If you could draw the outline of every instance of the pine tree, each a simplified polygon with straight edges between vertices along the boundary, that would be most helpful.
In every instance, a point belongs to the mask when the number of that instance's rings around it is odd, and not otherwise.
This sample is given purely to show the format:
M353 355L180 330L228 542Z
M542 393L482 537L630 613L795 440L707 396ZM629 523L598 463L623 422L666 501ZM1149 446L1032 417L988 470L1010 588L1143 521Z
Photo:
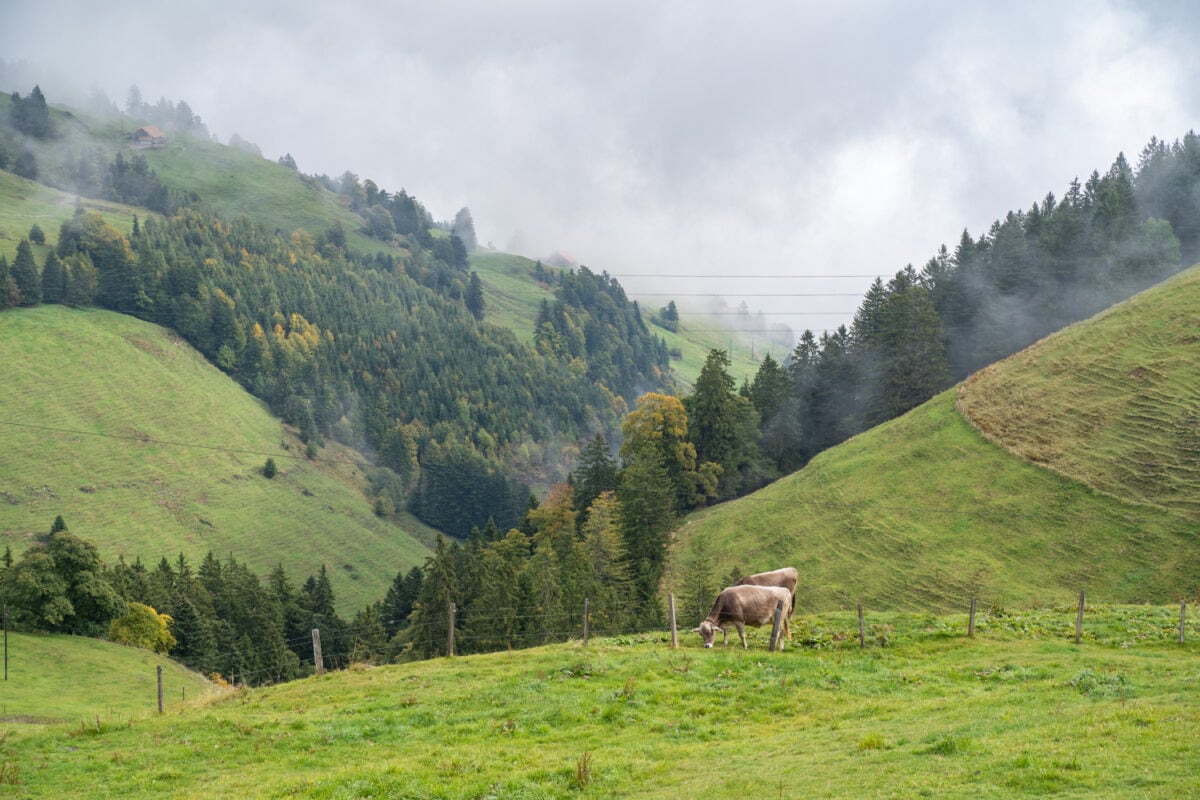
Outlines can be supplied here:
M598 433L581 451L579 465L575 472L574 508L579 511L585 511L602 493L615 490L617 486L618 469L603 434Z
M484 315L485 307L485 301L482 284L477 272L473 271L470 274L469 280L464 299L468 310L476 320L482 320Z
M47 255L42 270L41 280L42 302L59 304L65 302L67 295L67 271L55 252L51 250Z
M457 212L450 231L461 240L464 247L467 252L473 252L477 247L477 240L472 218L469 209L465 207Z
M89 256L85 253L70 256L64 263L66 274L66 293L65 300L68 305L77 308L84 307L92 304L98 292L98 274Z
M409 626L396 635L397 643L401 648L401 656L427 658L439 654L444 654L448 631L448 613L450 604L460 600L457 572L454 566L454 549L447 545L446 539L438 534L434 554L428 558L422 572L424 576L419 597L414 604Z
M503 540L487 544L480 555L477 582L479 590L466 616L463 628L465 649L478 652L512 648L520 643L522 616L534 610L522 605L520 577L528 556L529 544L525 534L513 528Z
M669 532L674 521L675 491L668 471L659 452L650 448L622 470L618 494L620 526L624 547L633 579L635 615L641 624L652 624L662 615L657 600L665 563Z
M11 269L11 275L15 283L20 296L20 306L33 306L41 303L41 282L30 244L27 239L22 239L18 244L15 257Z

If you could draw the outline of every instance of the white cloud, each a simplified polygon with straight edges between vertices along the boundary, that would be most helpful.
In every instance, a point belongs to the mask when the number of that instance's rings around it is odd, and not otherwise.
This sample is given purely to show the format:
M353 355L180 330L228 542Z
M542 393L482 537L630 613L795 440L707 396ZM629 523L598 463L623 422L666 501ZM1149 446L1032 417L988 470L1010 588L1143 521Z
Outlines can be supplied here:
M390 190L408 189L441 218L469 205L482 242L520 242L532 256L562 249L593 268L622 273L741 275L779 273L889 274L911 262L919 267L944 242L953 246L964 226L978 236L993 220L1109 163L1123 149L1132 162L1151 135L1173 140L1194 126L1200 106L1195 14L1185 3L1144 6L1118 0L1053 5L1026 0L1001 4L860 2L845 4L766 2L743 7L681 0L649 5L616 0L568 4L465 2L426 5L408 2L147 4L121 0L99 5L8 0L0 27L0 54L57 65L85 84L97 83L122 105L129 85L136 82L147 98L185 99L224 141L235 131L274 157L289 151L307 172L354 172ZM862 290L868 281L755 281L742 277L687 284L731 293ZM795 311L794 324L823 327L850 319L801 315L810 311L854 310L856 299L779 297L747 300L770 311ZM661 286L630 278L630 289Z

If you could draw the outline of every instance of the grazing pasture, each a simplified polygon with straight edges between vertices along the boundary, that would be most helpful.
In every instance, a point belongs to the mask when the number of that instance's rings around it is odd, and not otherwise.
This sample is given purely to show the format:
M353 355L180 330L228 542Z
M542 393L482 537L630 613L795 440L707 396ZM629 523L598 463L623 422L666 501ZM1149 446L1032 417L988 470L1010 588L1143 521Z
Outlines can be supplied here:
M21 730L0 743L0 778L15 797L225 797L404 798L952 797L1011 798L1050 795L1061 797L1176 798L1200 792L1196 730L1200 722L1200 627L1190 622L1187 644L1178 645L1178 607L1125 606L1089 608L1083 644L1073 645L1074 608L1066 606L1034 612L981 611L974 638L965 637L966 615L868 614L868 647L859 648L854 613L796 617L796 649L770 654L762 647L704 650L694 638L674 651L660 633L516 651L333 673L125 721Z

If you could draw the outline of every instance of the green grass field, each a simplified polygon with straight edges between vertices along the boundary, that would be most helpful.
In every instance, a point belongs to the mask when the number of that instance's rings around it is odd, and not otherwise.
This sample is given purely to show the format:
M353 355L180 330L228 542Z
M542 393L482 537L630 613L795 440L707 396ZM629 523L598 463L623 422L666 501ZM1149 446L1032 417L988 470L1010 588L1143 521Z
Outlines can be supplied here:
M704 650L690 633L674 651L663 635L616 638L512 652L352 670L232 695L119 722L13 730L0 741L0 782L10 796L72 798L304 797L309 798L792 798L1033 797L1180 798L1200 793L1195 730L1200 721L1200 650L1190 625L1188 645L1177 644L1178 607L1088 608L1085 642L1073 644L1073 608L979 619L975 638L964 636L965 618L893 614L868 618L869 646L860 650L852 616L798 618L797 646L769 654L760 633L750 647Z
M7 679L0 684L0 727L61 723L108 724L157 711L157 666L163 667L164 710L213 696L221 691L216 685L170 660L149 651L83 637L9 632L7 638Z
M364 480L353 454L331 446L318 457L351 461L307 461L301 445L262 405L166 329L110 312L43 306L0 314L0 363L4 363L5 391L0 394L0 539L19 553L61 513L73 533L96 542L105 560L141 558L149 564L184 553L195 564L210 550L223 559L231 555L264 574L280 562L297 583L327 565L340 608L349 614L383 596L397 572L422 564L430 551L397 524L377 518L361 488ZM271 481L259 474L267 455L275 458L280 473Z
M1200 524L1200 359L1196 359L1197 325L1195 309L1200 306L1200 268L1193 268L1107 311L1090 322L1063 330L1030 349L978 372L964 384L958 404L966 416L990 438L1024 458L1129 501L1169 509Z

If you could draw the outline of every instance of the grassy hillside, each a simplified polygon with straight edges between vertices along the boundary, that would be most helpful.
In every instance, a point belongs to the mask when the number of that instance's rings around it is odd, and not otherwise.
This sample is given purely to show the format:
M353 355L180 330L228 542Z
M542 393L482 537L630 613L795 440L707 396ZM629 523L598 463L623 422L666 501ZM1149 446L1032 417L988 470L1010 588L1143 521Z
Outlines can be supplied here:
M376 518L366 497L354 487L364 479L354 464L305 460L302 448L258 402L165 329L109 312L48 306L0 313L0 363L4 364L5 390L0 395L0 540L20 553L32 535L46 532L57 513L62 515L74 533L97 542L105 559L140 557L151 563L182 552L195 563L210 549L223 558L230 554L264 573L280 561L297 582L327 565L340 607L349 613L382 597L397 572L422 563L430 551L395 524ZM275 457L280 473L272 481L260 476L267 455ZM327 447L322 458L352 458Z
M323 233L337 223L343 225L349 246L360 252L373 252L394 249L361 233L363 222L343 201L314 182L306 180L297 172L275 162L235 148L185 136L173 136L163 148L141 151L160 179L169 187L197 193L206 205L225 218L249 217L269 229L288 233L302 227L314 236Z
M8 637L8 679L3 683L0 724L64 722L91 725L102 719L110 723L126 718L157 711L157 666L163 667L164 709L219 694L218 687L203 677L149 651L81 637L40 634L21 634L9 632Z
M789 564L802 572L796 600L800 609L850 609L861 600L870 608L933 610L966 608L971 596L995 605L1037 605L1085 588L1098 600L1117 602L1170 601L1182 595L1193 596L1200 585L1200 545L1192 522L1178 515L1121 500L1028 463L988 442L955 411L952 389L905 416L878 427L818 456L805 468L745 498L691 515L677 533L667 585L685 597L706 569L708 588L726 585L732 575Z
M364 668L252 691L119 724L53 727L0 740L0 778L19 796L67 798L233 797L392 798L966 797L1012 798L1051 794L1063 797L1176 798L1200 792L1191 745L1200 716L1195 671L1198 644L1172 644L1179 608L1091 608L1087 641L1076 647L1067 636L1074 622L1070 608L1037 615L981 618L975 639L963 636L963 619L892 615L870 618L871 646L859 650L851 616L801 619L809 644L770 655L757 636L749 653L738 648L703 650L693 635L672 651L661 636L610 640L380 668Z
M970 377L960 391L959 408L988 438L1024 458L1126 500L1171 510L1200 523L1200 364L1195 347L1200 338L1195 309L1200 308L1200 267L1195 267L1085 323L1066 329L1036 345Z
M532 343L534 323L542 300L554 301L553 289L536 282L532 274L535 262L525 257L494 251L480 249L470 255L471 268L477 271L484 285L486 304L485 319L489 322L512 330L521 342ZM678 350L681 357L670 361L681 391L689 391L699 374L710 351L718 348L731 353L730 373L739 386L744 379L753 379L764 351L761 343L755 348L744 335L727 331L716 319L690 315L680 321L679 332L672 332L649 323L650 314L666 302L657 302L657 306L640 301L642 313L653 334L664 339L669 349ZM788 354L776 344L771 350L779 362ZM638 299L635 294L630 294L631 299Z
M11 265L20 239L27 238L32 225L36 223L46 235L49 245L32 245L39 268L58 236L58 232L63 221L73 216L77 200L76 196L64 193L0 170L0 254L6 257ZM102 200L80 199L85 209L98 212L111 224L126 235L130 233L134 216L139 214L143 220L151 212Z
M801 569L800 608L850 608L861 599L871 607L918 609L963 608L972 594L997 604L1033 604L1085 587L1097 598L1115 602L1164 601L1195 596L1200 586L1200 539L1196 538L1197 437L1195 423L1200 405L1200 365L1196 362L1194 310L1200 300L1200 269L1195 268L1091 320L1075 325L967 381L959 402L979 428L1014 450L1020 457L986 440L955 408L956 390L817 457L804 469L744 499L691 516L678 532L668 584L679 593L723 585L734 572L793 564Z

